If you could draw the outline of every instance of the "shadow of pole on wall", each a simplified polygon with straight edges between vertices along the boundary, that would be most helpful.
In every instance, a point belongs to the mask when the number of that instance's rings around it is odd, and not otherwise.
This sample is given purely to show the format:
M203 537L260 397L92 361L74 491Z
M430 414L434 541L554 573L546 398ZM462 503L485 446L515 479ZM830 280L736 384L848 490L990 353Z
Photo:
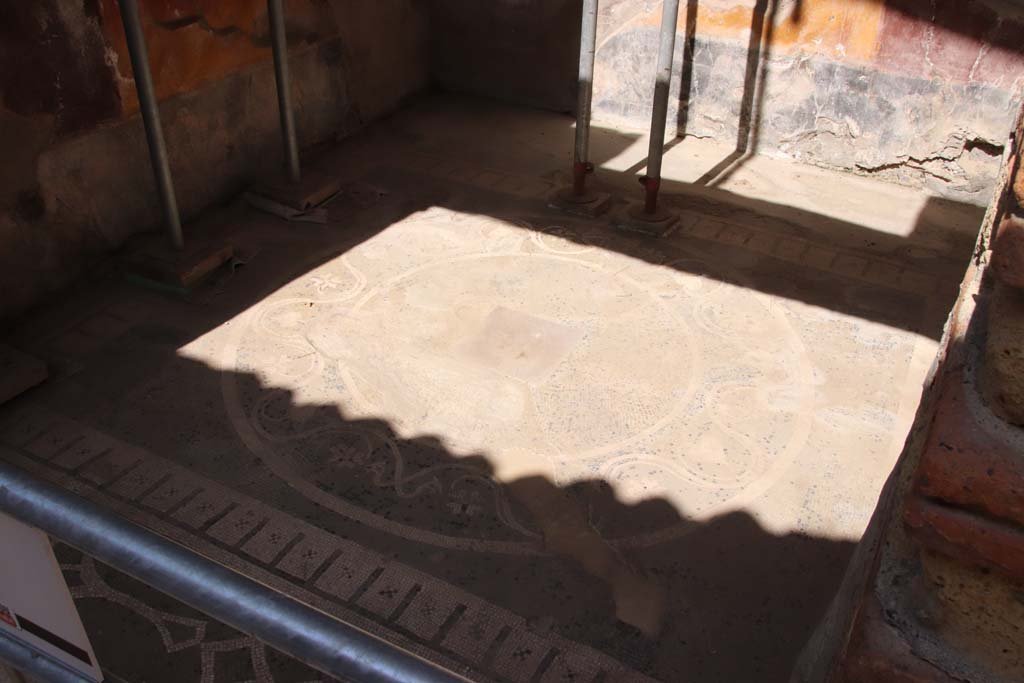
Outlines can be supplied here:
M752 11L750 38L748 45L743 94L740 105L736 149L696 181L695 184L717 186L729 179L758 149L761 129L763 104L779 0L758 0ZM800 20L802 0L796 0L791 19L796 22Z
M682 63L676 120L676 135L662 147L664 154L685 140L689 111L690 96L692 88L696 42L698 6L699 0L687 0L686 9L686 21L684 38L682 50ZM627 173L633 174L638 173L647 167L649 158L645 157L628 169Z
M698 0L687 0L686 11L686 22L682 56L682 66L680 82L678 111L677 116L677 140L685 138L689 116L690 99L692 88L696 40L698 5Z

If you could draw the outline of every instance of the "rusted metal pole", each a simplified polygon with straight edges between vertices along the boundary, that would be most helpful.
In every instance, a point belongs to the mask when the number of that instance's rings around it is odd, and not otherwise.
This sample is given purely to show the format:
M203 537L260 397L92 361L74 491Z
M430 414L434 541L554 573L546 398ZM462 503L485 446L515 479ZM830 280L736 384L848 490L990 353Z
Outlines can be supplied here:
M172 244L177 250L184 247L181 224L159 114L158 105L150 70L146 45L139 15L137 0L119 0L119 4L142 117L144 124L150 156L162 210L165 226Z
M582 15L579 68L578 77L578 96L573 173L573 195L582 196L586 191L585 185L586 175L594 170L589 160L589 143L596 44L598 5L598 0L584 0Z
M645 189L644 213L655 214L657 210L657 200L660 187L662 160L675 42L679 4L679 0L665 0L663 4L662 23L655 84L649 150L647 165L647 174L640 179Z
M289 178L294 183L298 183L301 175L297 140L290 94L290 79L287 55L287 41L282 0L268 0L268 12L277 91L281 131Z

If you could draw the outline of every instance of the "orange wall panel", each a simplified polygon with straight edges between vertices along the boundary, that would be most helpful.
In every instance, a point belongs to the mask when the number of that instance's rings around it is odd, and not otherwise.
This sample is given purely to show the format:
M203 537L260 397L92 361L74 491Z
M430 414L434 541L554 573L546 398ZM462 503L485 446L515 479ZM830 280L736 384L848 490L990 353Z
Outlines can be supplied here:
M699 36L746 42L749 38L756 9L760 13L774 11L771 45L774 54L802 52L830 56L834 58L869 62L873 60L877 52L884 8L882 4L871 1L852 2L848 0L780 0L775 3L751 0L705 0L696 3L697 11L696 31ZM635 19L638 25L661 26L661 5ZM687 20L687 6L693 4L683 1L681 5L677 32L685 35Z
M265 0L141 0L140 12L148 49L150 66L158 99L198 89L202 84L219 78L252 64L271 58ZM139 108L117 0L102 0L103 29L116 63L124 115L130 115ZM326 4L312 0L299 0L285 3L291 48L296 46L295 33L301 33L301 42L314 42L325 36L317 33L325 27L333 34L333 15ZM318 27L313 30L298 31L294 27Z

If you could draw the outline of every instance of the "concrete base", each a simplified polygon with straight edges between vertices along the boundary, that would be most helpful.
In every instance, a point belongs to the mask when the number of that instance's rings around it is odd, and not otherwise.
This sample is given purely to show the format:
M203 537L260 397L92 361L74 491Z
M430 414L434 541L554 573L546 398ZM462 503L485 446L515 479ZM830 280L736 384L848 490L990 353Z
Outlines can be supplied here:
M575 195L570 187L560 189L551 194L549 198L549 207L571 214L586 217L597 217L606 212L611 202L611 194L589 190L583 196Z
M661 208L654 214L648 214L644 212L642 203L636 202L630 202L612 216L612 223L613 227L634 232L660 237L665 237L673 233L678 226L678 216Z
M122 260L125 274L132 281L159 289L187 292L200 283L221 266L230 260L234 254L234 245L223 240L198 238L186 235L186 246L181 250L174 249L163 235L150 234L131 245Z
M338 193L341 188L341 180L337 175L315 170L305 170L301 180L297 183L280 174L255 185L250 192L296 210L305 211L321 205Z

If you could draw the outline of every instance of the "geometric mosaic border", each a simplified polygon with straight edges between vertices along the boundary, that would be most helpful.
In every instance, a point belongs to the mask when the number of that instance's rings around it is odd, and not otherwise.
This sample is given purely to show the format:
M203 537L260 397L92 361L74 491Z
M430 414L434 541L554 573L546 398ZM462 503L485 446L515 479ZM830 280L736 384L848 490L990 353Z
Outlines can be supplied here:
M44 479L49 480L243 574L475 680L553 683L649 682L654 680L591 648L553 633L540 635L529 630L524 619L452 585L327 532L129 444L39 406L30 405L0 416L0 457Z

